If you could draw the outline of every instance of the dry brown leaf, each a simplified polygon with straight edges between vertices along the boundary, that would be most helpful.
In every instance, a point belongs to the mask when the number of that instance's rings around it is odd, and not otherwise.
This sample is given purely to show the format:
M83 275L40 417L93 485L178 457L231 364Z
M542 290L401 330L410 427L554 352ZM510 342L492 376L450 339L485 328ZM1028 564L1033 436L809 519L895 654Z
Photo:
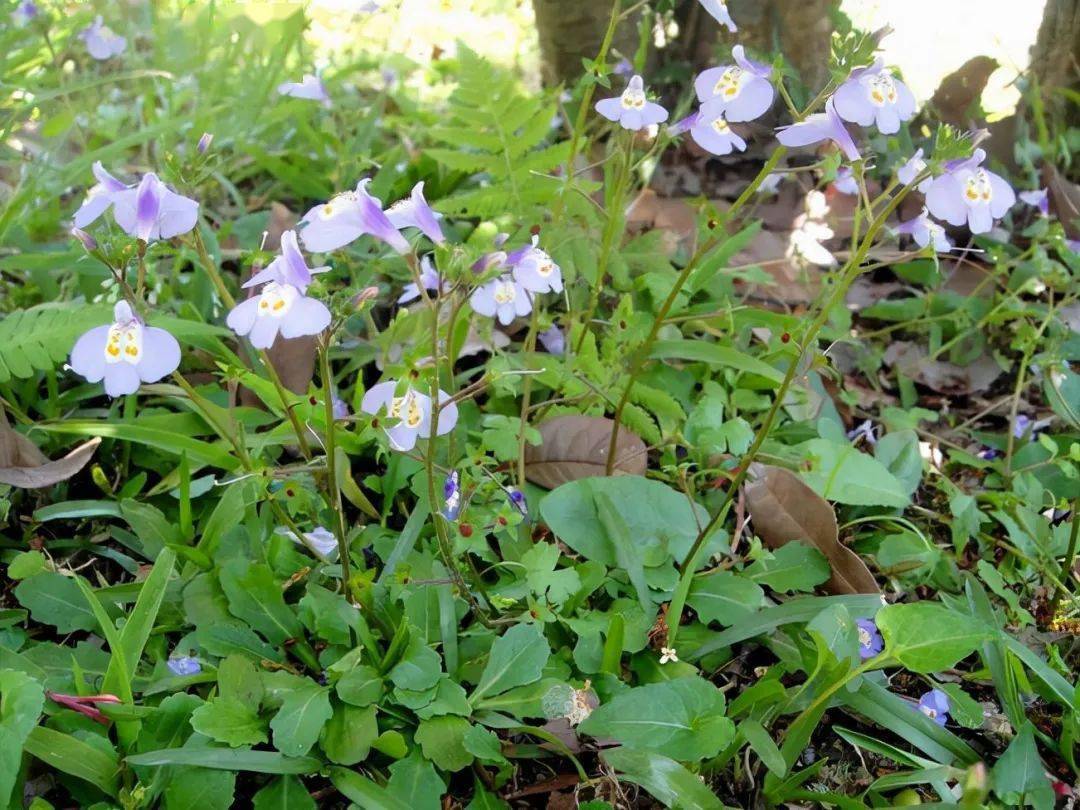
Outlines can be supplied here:
M660 230L664 232L664 242L667 255L674 255L680 247L689 253L693 252L697 234L697 211L685 198L661 198L651 189L647 188L640 193L627 209L626 216L627 228L632 231Z
M980 55L970 59L958 69L944 78L932 97L931 103L939 118L943 121L958 127L966 127L970 123L968 112L973 103L980 99L991 75L999 66L997 61L985 55Z
M1063 225L1067 235L1071 239L1080 239L1080 186L1065 179L1053 164L1044 164L1042 170L1042 182L1049 192L1051 210Z
M832 570L832 576L823 588L834 594L881 593L874 577L860 556L840 542L833 507L790 471L775 467L765 467L762 475L744 489L754 531L770 549L776 549L790 542L801 542L812 546L826 556Z
M886 364L894 367L906 376L939 393L948 394L969 394L987 390L1003 372L997 362L990 355L982 355L969 365L961 366L948 362L928 359L926 350L914 344L902 341L891 344L882 358Z
M32 489L48 487L72 477L86 465L101 440L98 436L77 447L61 459L50 462L31 441L11 428L2 409L0 409L0 483L20 488Z
M527 446L525 450L525 473L528 480L538 485L551 489L573 480L604 475L613 421L607 418L576 415L564 415L548 420L538 428L543 442L537 446ZM644 475L647 467L647 448L642 439L624 427L620 429L616 449L614 475Z

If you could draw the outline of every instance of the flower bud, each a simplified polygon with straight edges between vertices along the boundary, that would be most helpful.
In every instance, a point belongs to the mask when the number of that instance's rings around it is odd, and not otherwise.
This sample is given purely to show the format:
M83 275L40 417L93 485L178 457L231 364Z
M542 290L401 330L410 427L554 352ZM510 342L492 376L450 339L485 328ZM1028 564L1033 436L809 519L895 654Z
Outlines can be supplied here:
M72 235L79 240L87 251L93 251L98 248L98 244L94 238L91 235L79 228L73 227L71 231Z
M205 154L210 147L214 137L212 133L204 132L197 143L197 151L201 154Z

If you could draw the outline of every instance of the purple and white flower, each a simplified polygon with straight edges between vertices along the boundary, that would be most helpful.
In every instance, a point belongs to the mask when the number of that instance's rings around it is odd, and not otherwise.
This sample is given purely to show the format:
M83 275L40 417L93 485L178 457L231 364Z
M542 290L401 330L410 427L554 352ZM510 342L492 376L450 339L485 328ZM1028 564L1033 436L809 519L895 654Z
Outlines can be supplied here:
M928 717L941 727L945 726L951 706L947 693L937 689L932 689L921 696L918 702L918 710Z
M647 100L642 77L634 74L621 96L604 99L596 103L595 108L598 113L608 120L619 123L626 130L635 131L664 122L668 117L668 111L660 105Z
M418 438L430 438L432 431L432 405L431 398L409 386L399 395L397 391L399 382L391 380L376 385L366 392L361 403L361 411L374 415L385 411L388 418L396 422L385 430L392 448L401 451L409 451L414 447ZM458 409L448 393L439 390L440 406L435 434L440 436L450 432L458 422Z
M208 132L204 132L201 136L197 143L196 147L198 154L205 154L209 149L212 143L214 137L213 133Z
M837 171L836 178L831 186L839 193L850 196L858 196L860 191L852 169L846 166L841 166Z
M319 101L326 107L331 106L331 101L320 76L316 74L305 74L301 82L285 82L278 85L277 92L281 95L301 99Z
M459 473L454 469L446 479L444 483L443 493L444 497L444 507L441 513L448 521L456 521L460 513L461 503L460 480Z
M825 112L811 115L803 121L782 127L777 131L777 138L780 143L790 147L798 147L812 145L828 140L834 142L841 150L848 160L857 160L861 157L856 145L835 108L832 98L826 102Z
M338 396L336 391L332 393L331 402L333 419L336 421L341 421L346 419L351 415L350 410L346 402Z
M244 289L264 284L258 295L250 297L232 309L226 319L227 325L240 336L247 335L255 349L270 349L280 333L282 338L291 339L307 335L317 335L330 325L331 311L320 301L304 294L313 274L323 272L326 268L309 269L298 248L294 231L286 231L282 236L282 255L244 284Z
M954 249L954 245L948 237L944 228L929 217L928 211L925 206L918 216L899 225L896 229L899 234L909 234L920 248L924 248L933 243L934 250L939 253L946 253Z
M113 324L93 327L79 338L72 349L69 360L70 368L93 384L103 380L106 393L112 398L135 393L143 382L152 384L178 369L181 357L180 346L174 337L163 329L147 326L135 315L127 301L121 300L115 304Z
M848 78L837 90L833 97L836 109L841 118L865 127L874 123L882 134L893 134L899 131L901 122L913 117L916 105L915 99L909 88L884 67L882 59L878 58L871 66L853 69Z
M506 263L511 266L513 278L521 288L533 293L562 292L563 284L561 269L547 252L538 247L539 237L533 236L532 243L517 250L507 256Z
M115 195L130 188L108 172L100 161L96 161L92 166L92 171L98 182L89 189L83 203L73 217L74 225L79 228L86 228L95 221L113 205Z
M528 509L525 495L522 491L515 488L507 488L506 491L510 502L523 517L528 517Z
M721 115L729 122L745 122L759 118L772 106L776 93L769 80L772 74L772 67L747 58L742 45L737 45L731 50L735 64L706 69L695 79L695 90L701 106L701 115L704 120L711 122Z
M190 232L197 226L199 203L170 190L154 173L150 172L144 175L138 185L112 194L113 216L119 227L129 235L146 242L168 239Z
M371 179L364 179L358 184L356 190L338 194L329 201L311 208L300 221L304 227L300 235L305 247L312 252L325 253L347 245L365 234L373 236L385 242L400 254L410 253L410 246L383 210L381 201L369 194L366 188Z
M627 58L623 58L613 67L613 74L618 76L625 77L632 76L634 72L633 64Z
M99 14L93 23L81 31L77 36L85 42L89 54L96 60L107 60L122 53L126 48L126 38L117 34L110 28L103 23L103 17Z
M306 547L322 558L328 560L332 559L337 555L339 548L336 536L324 527L318 526L310 532L304 532L302 538L297 536L292 530L282 527L276 528L274 533L287 537L298 545Z
M528 315L532 310L532 295L511 275L505 274L476 288L470 296L470 303L475 313L489 317L497 317L500 323L507 326L517 317Z
M907 185L912 184L919 175L927 169L928 165L924 159L924 150L920 147L909 160L897 170L897 177L902 184ZM928 177L919 182L917 188L920 192L925 193L933 179Z
M166 663L167 668L175 675L179 677L191 676L199 674L202 670L201 664L196 658L189 656L178 656L169 658Z
M945 167L945 173L932 181L926 192L926 203L929 210L936 218L944 220L955 226L967 225L973 234L985 233L991 230L994 220L1001 218L1016 203L1016 195L1004 178L981 167L987 155L982 149L976 149L970 158L949 162Z
M549 329L538 333L537 337L544 348L552 355L561 356L565 353L566 345L565 333L557 324L553 324Z
M855 441L861 438L869 444L874 446L877 442L877 438L875 426L871 420L867 419L851 430L847 432L846 437L850 440Z
M424 181L420 181L414 186L409 197L396 202L385 211L386 215L390 222L399 230L409 227L419 228L433 243L442 244L446 241L438 221L438 216L427 203L423 193Z
M715 155L724 155L731 154L734 150L745 151L746 147L746 141L733 131L722 113L720 113L710 120L700 111L692 117L694 119L689 128L690 134L694 141L704 150Z
M873 620L869 619L856 619L860 659L865 661L881 653L884 646L883 640Z
M17 27L24 27L39 15L39 10L36 4L33 0L22 0L12 12L11 17L13 24Z
M431 260L430 256L423 256L420 262L420 281L426 290L444 294L449 288L449 284L441 279ZM416 282L409 282L403 289L402 293L397 300L397 304L404 304L421 297L420 288Z
M1015 419L1012 429L1013 436L1018 439L1023 438L1027 431L1031 428L1033 423L1030 417L1024 414L1018 414Z
M720 24L726 26L730 33L734 33L738 30L736 25L732 18L728 9L726 0L700 0L701 4L708 13Z
M1021 191L1018 196L1021 201L1037 208L1042 216L1046 217L1049 216L1049 196L1048 189L1044 188L1031 191Z

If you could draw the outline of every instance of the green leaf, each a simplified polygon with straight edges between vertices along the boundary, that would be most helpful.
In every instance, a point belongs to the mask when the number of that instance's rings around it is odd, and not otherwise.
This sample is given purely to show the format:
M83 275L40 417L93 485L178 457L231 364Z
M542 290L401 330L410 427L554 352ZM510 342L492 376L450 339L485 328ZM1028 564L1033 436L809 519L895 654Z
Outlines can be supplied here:
M15 589L16 600L29 610L35 621L54 626L61 633L69 633L77 631L90 631L96 629L97 622L74 580L54 572L44 572L18 583Z
M145 445L181 457L186 454L191 464L208 465L230 471L239 467L239 461L231 455L228 449L222 443L211 443L195 439L173 430L127 422L103 422L70 419L60 422L39 424L37 428L52 433L92 436L117 439Z
M268 566L241 559L232 559L222 565L219 574L221 585L228 599L230 612L247 623L273 644L281 645L291 638L302 636L302 626L293 611L285 604L281 588Z
M44 705L44 690L38 682L24 673L6 669L0 671L0 807L8 807L11 792L18 779L24 742L37 723Z
M472 726L465 718L454 715L442 715L420 722L415 733L415 739L421 746L425 757L435 763L441 770L453 772L461 770L469 766L475 757L464 746L464 738Z
M162 550L169 545L183 545L184 539L179 529L168 520L163 513L154 506L129 499L121 502L121 515L130 526L141 542L144 556L149 559L156 559Z
M358 707L366 707L378 701L383 692L383 681L376 670L370 667L362 665L353 668L344 674L336 683L336 691L342 701Z
M410 757L397 761L389 767L391 775L387 787L387 792L413 810L439 810L445 786L430 762L422 758L418 750L414 750Z
M738 730L769 771L781 778L787 774L787 765L779 748L767 730L756 720L748 718L739 724Z
M911 671L919 673L930 673L950 668L971 653L991 635L988 629L970 617L952 611L939 604L919 602L910 604L884 606L877 614L875 620L885 642L885 651Z
M233 806L236 777L235 773L204 768L188 768L171 774L165 787L164 796L166 810L226 810Z
M342 765L355 765L366 759L373 744L379 735L376 706L361 708L349 705L338 705L323 729L320 738L321 746L330 761Z
M794 448L798 458L807 460L810 464L810 469L801 473L803 480L822 497L837 502L853 505L871 505L895 507L906 507L911 499L906 488L879 460L860 452L853 445L819 438L802 443Z
M116 752L107 753L98 747L90 745L72 736L44 726L36 726L30 732L23 745L25 751L55 769L88 782L110 796L117 796L119 764Z
M331 767L330 778L335 787L346 797L365 810L413 810L413 806L394 795L386 788L380 786L371 780L354 771L339 767ZM437 803L432 810L438 810Z
M663 340L654 342L650 357L654 359L677 359L703 362L756 375L777 384L783 381L784 373L738 348L695 340Z
M1031 805L1041 810L1052 810L1055 805L1055 795L1036 747L1032 726L1029 721L1023 726L993 767L992 771L995 794L1010 806L1017 807Z
M103 691L110 693L131 691L131 682L134 678L136 670L164 599L168 581L173 571L176 555L170 549L164 549L158 555L153 568L143 583L134 607L120 633L120 642L123 652L122 657L112 656L103 684ZM122 671L119 665L121 660L126 663L126 671Z
M125 759L131 765L154 766L176 765L273 774L301 774L318 772L324 764L318 759L308 757L293 758L274 751L255 751L248 749L204 748L170 748L129 756Z
M217 742L224 743L234 748L261 744L267 742L266 722L260 719L256 710L235 698L219 697L197 708L192 714L190 722L193 729Z
M610 701L598 707L579 727L580 732L602 739L614 739L629 747L659 752L681 761L696 761L716 756L734 738L734 724L724 716L725 702L723 694L715 686L699 677L694 676L628 689L619 693Z
M300 780L292 776L286 776L271 782L257 792L253 798L253 810L316 810L317 805Z
M0 384L12 378L29 378L37 371L51 370L67 356L79 335L94 326L107 323L110 319L110 308L105 305L88 305L84 302L45 303L25 310L16 310L0 320Z
M437 683L442 673L442 662L439 654L425 643L418 633L413 633L402 659L390 671L389 678L397 686L403 689L418 691L429 689Z
M10 580L23 580L47 570L47 562L45 556L39 551L31 551L21 552L14 557L8 566L7 573Z
M532 624L520 624L513 627L493 642L488 661L477 685L469 700L474 706L486 695L497 695L515 687L527 685L539 680L550 656L550 648L540 629Z
M755 582L760 582L779 592L798 591L811 591L816 586L828 580L832 574L827 558L817 549L801 543L789 543L773 551L770 557L762 556L744 571L744 576Z
M236 701L257 713L265 691L260 672L254 661L244 655L231 654L219 663L217 669L217 678L219 698Z
M622 747L604 751L601 756L606 763L621 774L621 778L641 786L667 807L682 810L722 810L723 806L717 796L695 775L673 760L653 752L640 751Z
M681 561L696 538L699 527L708 521L708 515L702 507L690 504L684 494L657 481L634 476L620 476L611 478L598 477L582 479L565 484L552 491L541 501L540 511L544 520L559 539L586 558L611 567L621 566L620 561L631 555L647 568L661 565L673 556ZM632 527L631 536L612 536L600 515L596 497L601 494L609 498L625 526Z
M273 734L273 745L286 756L301 756L307 753L317 742L324 726L333 715L328 688L313 684L292 690L285 694L281 707L270 723Z

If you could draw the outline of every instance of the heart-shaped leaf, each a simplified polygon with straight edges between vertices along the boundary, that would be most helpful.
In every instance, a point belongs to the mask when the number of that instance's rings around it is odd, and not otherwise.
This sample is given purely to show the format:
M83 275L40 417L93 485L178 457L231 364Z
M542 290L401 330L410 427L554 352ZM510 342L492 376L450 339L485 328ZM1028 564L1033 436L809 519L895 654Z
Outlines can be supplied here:
M833 594L880 593L873 575L859 556L840 542L834 510L831 506L791 472L781 468L766 467L764 474L746 487L745 491L754 531L770 549L776 549L790 542L801 542L813 546L828 559L832 575L823 587Z
M539 427L542 443L536 446L527 446L525 452L526 478L535 484L551 489L568 482L585 478L605 475L607 458L613 421L607 418L576 415L564 415L548 420ZM614 475L644 475L647 467L647 449L643 439L621 427L615 450L616 459L613 469Z

